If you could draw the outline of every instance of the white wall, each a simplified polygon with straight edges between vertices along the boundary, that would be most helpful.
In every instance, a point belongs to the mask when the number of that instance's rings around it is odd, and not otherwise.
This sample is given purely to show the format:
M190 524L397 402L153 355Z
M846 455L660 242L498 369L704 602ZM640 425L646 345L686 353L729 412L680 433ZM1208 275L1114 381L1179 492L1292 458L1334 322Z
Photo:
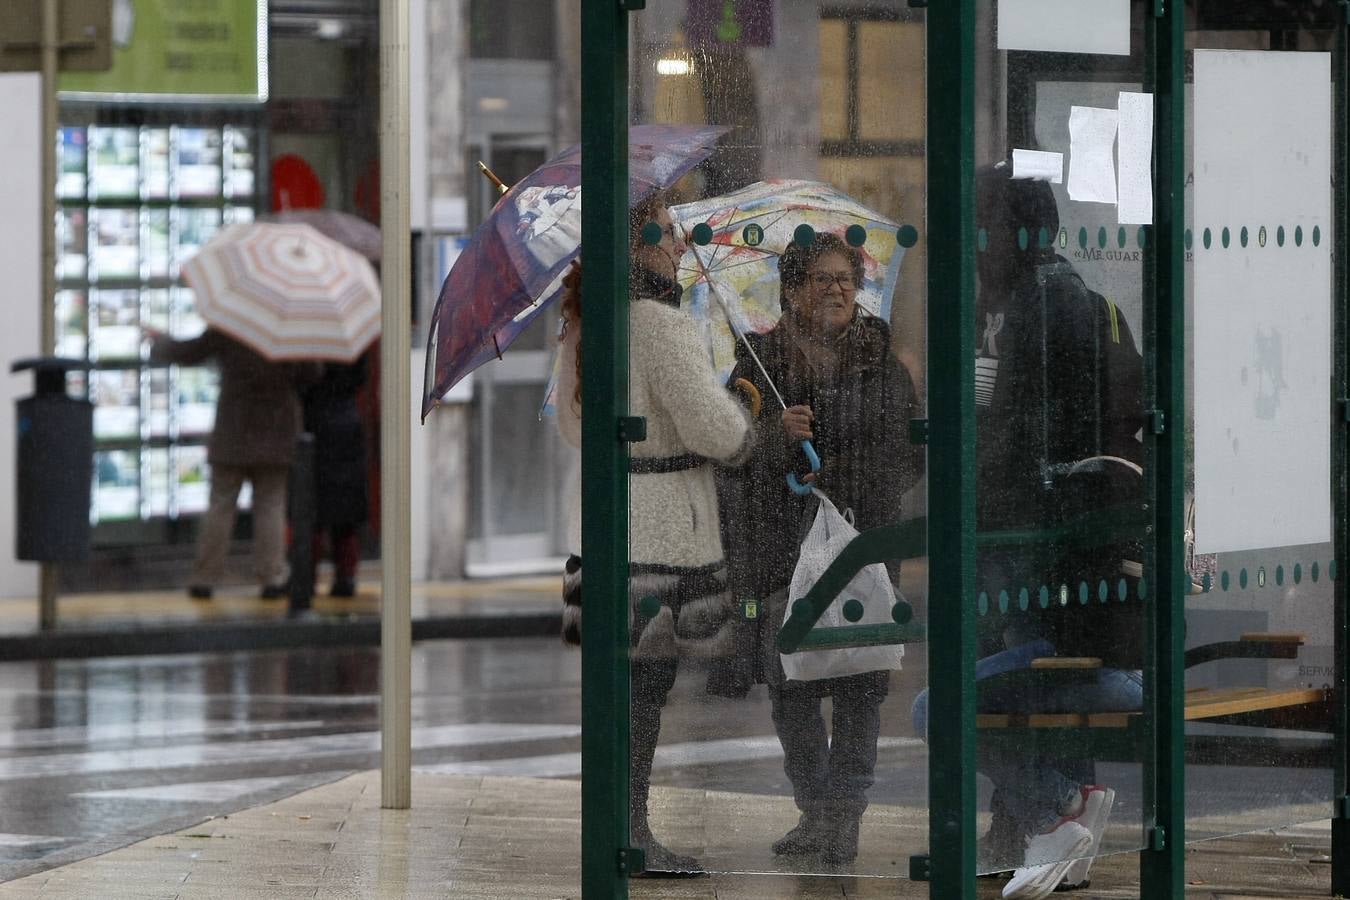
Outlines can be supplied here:
M0 302L5 324L0 330L0 469L0 598L35 597L39 576L36 564L20 563L14 558L15 423L14 399L32 393L32 374L9 375L9 364L18 358L37 355L40 351L41 284L40 93L38 76L26 74L0 74L0 119L6 127L0 131L0 172L8 173L0 181L0 271L3 275Z

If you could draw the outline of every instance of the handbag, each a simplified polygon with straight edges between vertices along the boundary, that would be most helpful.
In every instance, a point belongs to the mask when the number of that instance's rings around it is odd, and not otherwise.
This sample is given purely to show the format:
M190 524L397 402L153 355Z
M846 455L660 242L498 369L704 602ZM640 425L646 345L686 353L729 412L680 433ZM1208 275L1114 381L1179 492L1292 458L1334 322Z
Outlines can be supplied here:
M791 616L792 601L803 598L830 565L859 532L821 491L813 490L820 503L814 521L802 545L790 585L789 601L783 620ZM876 563L862 569L830 604L811 630L862 625L891 623L897 594L884 564ZM809 650L779 655L787 680L810 681L900 668L904 650L901 644ZM863 614L857 621L849 621L843 614L844 605L851 600L861 601Z

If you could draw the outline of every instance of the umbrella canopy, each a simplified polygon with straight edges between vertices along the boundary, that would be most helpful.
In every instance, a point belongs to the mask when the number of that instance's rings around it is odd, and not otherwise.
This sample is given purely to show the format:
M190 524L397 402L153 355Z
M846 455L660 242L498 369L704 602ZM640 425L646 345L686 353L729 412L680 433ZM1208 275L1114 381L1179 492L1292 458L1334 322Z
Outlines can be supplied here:
M499 355L561 290L561 278L581 248L580 147L573 147L541 166L503 195L453 266L443 286L431 319L423 411L424 417L456 382L481 364ZM711 153L716 140L729 129L718 126L644 125L630 128L629 202L636 202L672 185Z
M357 216L334 209L299 209L282 211L265 217L264 221L286 224L305 224L314 228L324 235L359 253L373 263L379 263L382 253L382 242L380 228Z
M867 312L887 320L906 242L897 224L827 184L797 180L765 180L730 194L672 207L671 213L685 233L689 248L680 263L679 280L686 287L681 305L702 325L716 368L725 379L735 364L736 332L768 332L780 317L778 260L801 226L808 226L813 233L834 233L862 252L865 279L857 294L857 303Z
M363 256L303 224L252 223L231 226L217 235L183 267L183 276L195 292L198 312L209 324L239 339L273 361L318 359L348 362L355 360L380 333L380 291L373 269Z

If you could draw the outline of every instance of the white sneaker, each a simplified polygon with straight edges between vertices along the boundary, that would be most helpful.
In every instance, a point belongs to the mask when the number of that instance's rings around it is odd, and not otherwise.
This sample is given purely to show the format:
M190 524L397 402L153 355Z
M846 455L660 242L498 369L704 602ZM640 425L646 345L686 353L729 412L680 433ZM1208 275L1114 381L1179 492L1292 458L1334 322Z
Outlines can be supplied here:
M1063 888L1076 888L1086 886L1091 867L1099 852L1102 836L1106 827L1115 797L1114 790L1097 785L1087 785L1082 788L1083 812L1075 819L1091 832L1093 841L1088 855L1075 861L1064 877Z
M1065 818L1050 832L1034 835L1028 839L1023 867L1017 870L1002 892L1003 900L1039 900L1053 893L1077 858L1081 856L1093 845L1092 833L1075 819Z

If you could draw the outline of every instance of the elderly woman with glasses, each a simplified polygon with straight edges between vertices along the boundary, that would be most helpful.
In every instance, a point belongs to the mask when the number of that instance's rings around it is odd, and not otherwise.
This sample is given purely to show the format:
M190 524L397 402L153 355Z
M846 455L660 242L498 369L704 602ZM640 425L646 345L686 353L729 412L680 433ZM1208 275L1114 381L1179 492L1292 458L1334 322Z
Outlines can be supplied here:
M766 402L756 424L756 450L745 467L724 471L721 482L726 539L735 596L765 600L749 640L758 649L745 655L754 668L744 679L768 683L774 724L784 750L784 763L801 816L799 824L772 846L776 855L817 855L825 866L844 866L856 858L860 820L873 779L882 702L888 694L890 672L883 671L810 682L786 681L774 643L801 543L815 515L817 499L789 491L784 476L793 471L829 496L839 509L851 508L860 531L891 523L899 517L901 498L922 476L924 456L908 439L908 423L919 407L911 375L892 352L889 325L864 311L856 302L863 275L862 254L834 235L821 234L805 247L792 243L779 260L782 315L774 330L748 337L788 407L784 412ZM741 347L731 380L748 379L765 398L773 395L757 365ZM799 443L811 439L822 461L820 472L808 476ZM820 706L823 697L832 696L832 740L828 737Z

